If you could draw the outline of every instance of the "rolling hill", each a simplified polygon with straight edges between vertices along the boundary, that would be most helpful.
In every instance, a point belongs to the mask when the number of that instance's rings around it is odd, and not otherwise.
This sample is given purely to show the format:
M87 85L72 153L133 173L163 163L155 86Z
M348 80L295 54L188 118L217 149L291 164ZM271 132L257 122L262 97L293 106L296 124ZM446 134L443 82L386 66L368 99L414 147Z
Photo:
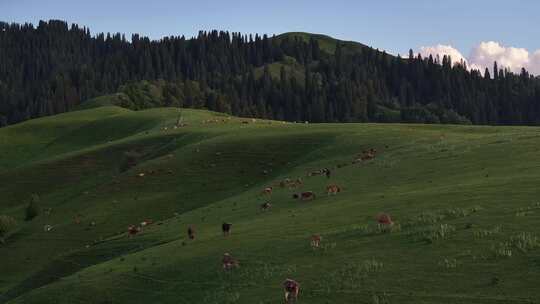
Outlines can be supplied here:
M535 303L540 296L539 200L540 162L540 128L531 127L496 127L396 124L300 124L239 118L209 111L182 109L183 127L174 128L179 112L175 107L134 111L110 105L107 100L97 100L92 108L33 120L0 129L0 214L12 217L19 222L0 245L0 303L282 303L281 283L289 277L301 283L300 303ZM38 194L41 213L31 221L24 221L25 209L31 194ZM240 267L228 272L221 268L221 258L228 251L239 261ZM127 227L149 220L154 222L137 235L128 238ZM302 178L304 184L297 189L281 188L278 183L286 179ZM318 197L312 201L297 201L291 195L303 191L313 191ZM383 212L390 215L395 223L391 228L377 224L376 217ZM233 223L231 236L225 238L220 231L222 222ZM356 162L364 150L376 149L375 158ZM310 248L311 234L322 235L321 248ZM325 188L336 183L343 191L328 197ZM190 224L196 229L196 240L188 240L186 230ZM331 177L309 174L330 167ZM262 212L259 206L270 199L272 209ZM260 193L267 186L273 186L271 197Z
M347 51L353 53L362 53L362 51L369 47L361 43L354 41L346 41L337 39L326 35L314 33L298 32L287 32L275 37L279 42L285 38L293 39L298 38L304 41L304 42L308 42L312 39L316 41L319 45L321 50L330 54L335 54L336 45L339 44Z

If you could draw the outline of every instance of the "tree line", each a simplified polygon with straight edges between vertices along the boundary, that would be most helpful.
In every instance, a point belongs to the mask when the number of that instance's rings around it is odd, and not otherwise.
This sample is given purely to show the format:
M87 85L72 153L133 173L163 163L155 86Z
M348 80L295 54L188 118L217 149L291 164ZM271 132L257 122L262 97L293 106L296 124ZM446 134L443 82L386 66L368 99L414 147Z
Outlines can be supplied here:
M55 20L37 24L0 23L0 127L32 118L66 112L94 97L119 92L125 93L124 105L136 109L158 106L170 106L202 108L243 116L296 121L327 122L369 122L469 123L478 124L540 124L540 80L523 69L519 75L496 66L486 71L468 70L465 64L453 64L450 56L422 58L411 51L408 58L393 56L369 47L349 47L345 42L335 41L335 50L330 51L320 46L319 39L314 36L284 35L280 36L248 35L223 31L202 31L195 37L175 36L154 40L134 34L129 41L123 34L91 34L88 28ZM147 92L152 88L159 88L159 99Z

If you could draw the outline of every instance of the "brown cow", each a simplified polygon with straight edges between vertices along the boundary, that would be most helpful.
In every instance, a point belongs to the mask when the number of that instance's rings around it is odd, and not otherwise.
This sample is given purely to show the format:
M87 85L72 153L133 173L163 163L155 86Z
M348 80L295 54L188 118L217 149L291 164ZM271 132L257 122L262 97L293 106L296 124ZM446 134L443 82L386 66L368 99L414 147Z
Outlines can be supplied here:
M328 195L332 194L335 195L341 191L341 188L339 186L335 185L328 185L326 188L327 192L327 196Z
M300 287L299 288L299 283L294 280L290 279L286 279L284 283L283 282L283 286L285 290L285 299L286 303L290 303L291 299L295 302L297 301L299 293Z
M297 178L296 180L292 180L288 178L280 182L279 185L281 188L285 188L286 187L290 189L294 189L299 187L303 185L303 181L302 178Z
M366 150L362 152L362 156L361 154L360 159L362 161L370 160L375 158L377 152L376 149L372 148L370 148L370 149L366 151Z
M262 192L263 195L271 195L273 190L273 188L271 187L266 187Z
M140 228L133 225L130 225L128 228L128 235L129 237L133 237L134 236L140 232Z
M282 188L288 187L290 184L291 180L288 178L285 179L279 182L279 186Z
M320 243L322 239L322 237L318 234L313 234L311 238L311 246L316 248L320 247Z
M229 270L238 267L239 265L238 261L237 261L228 253L224 253L224 255L222 261L223 269L225 270Z
M294 193L293 198L298 199L300 199L304 201L309 200L314 200L316 197L315 193L311 191L306 191L308 192L303 192L299 194L295 194Z
M384 213L380 213L377 218L377 222L382 225L392 226L393 224L393 222L390 216L390 215Z

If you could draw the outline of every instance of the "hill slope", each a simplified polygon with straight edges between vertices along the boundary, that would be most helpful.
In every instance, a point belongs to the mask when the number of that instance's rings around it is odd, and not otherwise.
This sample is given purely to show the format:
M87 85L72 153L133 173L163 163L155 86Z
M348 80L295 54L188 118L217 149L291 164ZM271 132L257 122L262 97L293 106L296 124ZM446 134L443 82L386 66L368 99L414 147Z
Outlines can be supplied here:
M36 120L0 129L0 149L7 152L0 161L0 213L15 217L20 223L0 248L0 303L280 303L282 281L289 276L302 284L300 303L528 303L540 297L538 264L540 257L538 238L538 199L540 128L356 124L294 124L237 118L205 111L183 110L185 127L173 128L178 114L177 109L163 108L135 112L116 107L104 106ZM22 221L29 193L38 193L42 209L52 209L29 222ZM240 268L225 273L220 265L223 252L229 252L240 261ZM150 219L155 222L133 238L126 237L126 226ZM395 223L390 232L380 228L374 218L383 211L391 215ZM303 178L305 184L298 189L280 188L279 180ZM314 191L318 197L313 201L296 201L291 194L300 191ZM376 158L351 164L363 150L377 149ZM316 232L323 236L322 248L310 249L310 236ZM329 184L339 184L343 190L335 196L326 196L325 187ZM220 228L223 221L233 223L232 235L223 238ZM322 168L332 168L330 177L306 175ZM194 225L197 233L195 241L186 239L187 225ZM258 206L271 199L272 209L263 213ZM271 197L261 195L262 188L274 185ZM44 231L45 224L53 227L51 231Z
M320 49L331 54L335 53L336 46L338 43L342 45L342 47L348 51L352 52L361 53L365 49L369 47L361 43L354 41L345 41L334 38L326 35L320 34L301 32L288 32L277 36L276 38L279 41L285 38L291 38L289 39L299 38L304 41L308 42L312 39L316 40L320 47Z

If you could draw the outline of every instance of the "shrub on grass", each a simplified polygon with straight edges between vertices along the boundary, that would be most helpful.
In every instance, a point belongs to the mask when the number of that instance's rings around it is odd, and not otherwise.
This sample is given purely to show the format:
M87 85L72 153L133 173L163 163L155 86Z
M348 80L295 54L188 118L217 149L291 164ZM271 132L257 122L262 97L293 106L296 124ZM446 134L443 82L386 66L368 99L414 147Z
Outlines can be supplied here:
M39 215L40 211L39 202L40 204L40 199L38 195L33 193L30 197L28 205L25 211L25 221L29 221L33 219L37 216Z
M390 233L396 233L401 231L401 225L398 223L394 223L390 225L380 224L378 224L376 228L375 232L379 234Z
M510 238L510 244L518 249L523 252L527 252L528 251L536 248L539 247L540 243L537 237L534 235L530 233L526 232L523 232L519 234Z
M444 219L443 215L437 212L422 212L408 223L411 226L413 226L421 224L434 224Z
M362 270L367 273L371 273L380 272L383 268L384 264L374 259L370 259L372 260L365 260L361 265Z
M375 293L372 294L372 303L375 304L388 304L390 303L388 295L384 292L379 294Z
M478 239L489 237L493 235L498 234L502 231L502 227L501 226L497 226L492 229L482 229L474 232L474 237Z
M357 289L361 287L366 281L370 275L380 272L383 268L383 263L373 259L369 260L366 260L361 263L348 263L344 266L330 275L327 280L329 286L333 287L330 289L336 289L346 290Z
M231 304L238 303L240 300L240 293L237 292L224 289L220 289L216 290L213 290L206 292L204 298L203 303L214 304Z
M322 244L318 247L313 247L314 251L315 251L320 254L324 254L329 252L337 247L337 243L335 242L326 242L324 243L320 243Z
M350 231L355 230L359 231L364 235L379 234L392 233L396 233L401 231L401 224L394 222L392 225L376 223L378 224L371 224L357 225L351 228Z
M406 227L422 225L428 225L435 224L444 220L464 218L483 209L479 206L474 206L469 208L453 208L449 209L430 212L423 212L409 220L405 224Z
M520 208L516 210L516 216L518 217L522 217L534 214L535 210L536 210L540 209L540 201L529 206Z
M9 232L11 232L16 226L17 225L16 220L11 217L4 215L0 215L0 243L4 243L7 236Z
M413 236L415 240L420 241L424 241L428 243L432 243L438 240L448 239L456 230L455 226L447 224L437 224L439 225L434 225L409 233L409 234Z
M445 258L445 259L439 262L439 266L443 267L447 269L453 269L457 268L458 264L457 258L456 260L455 258L451 259Z
M523 217L528 216L534 214L534 211L519 211L515 213L516 217Z
M494 246L492 246L492 250L494 253L495 257L502 257L507 258L512 257L512 252L511 245L507 242L503 242L505 243L500 243Z

